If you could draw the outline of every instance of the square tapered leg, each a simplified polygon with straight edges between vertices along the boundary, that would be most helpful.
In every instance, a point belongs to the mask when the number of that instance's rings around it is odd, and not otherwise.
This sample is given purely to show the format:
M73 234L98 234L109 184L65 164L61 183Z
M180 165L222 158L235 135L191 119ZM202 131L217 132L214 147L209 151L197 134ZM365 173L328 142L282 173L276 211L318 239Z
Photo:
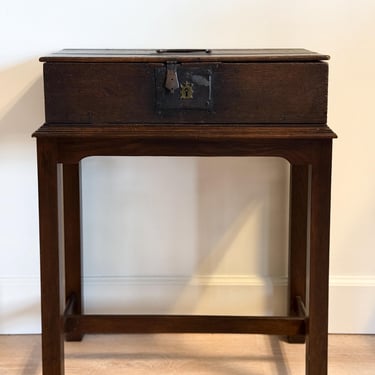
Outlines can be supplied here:
M308 311L306 348L306 375L327 375L328 343L328 301L329 279L329 249L330 215L331 173L331 162L332 142L328 140L326 141L321 141L315 150L315 155L311 173L311 202L310 243L308 256L309 274L308 284L309 288L307 309Z
M302 314L300 303L306 306L306 279L307 275L306 270L308 235L309 196L309 165L291 165L290 172L290 227L289 250L289 260L288 313L289 316L296 316ZM305 335L299 335L297 336L288 336L288 342L293 343L305 343Z
M81 231L80 198L80 166L78 162L75 164L63 164L63 180L64 224L65 261L65 296L67 303L71 303L71 309L70 313L79 315L83 313L82 298L82 268L81 245ZM78 330L73 333L69 333L64 336L67 341L81 341L83 336Z
M64 375L64 348L62 328L62 319L64 302L63 300L61 264L63 258L62 251L59 246L59 221L57 167L56 147L53 141L43 140L37 140L39 197L40 254L41 274L41 302L42 324L42 346L43 374L48 375Z

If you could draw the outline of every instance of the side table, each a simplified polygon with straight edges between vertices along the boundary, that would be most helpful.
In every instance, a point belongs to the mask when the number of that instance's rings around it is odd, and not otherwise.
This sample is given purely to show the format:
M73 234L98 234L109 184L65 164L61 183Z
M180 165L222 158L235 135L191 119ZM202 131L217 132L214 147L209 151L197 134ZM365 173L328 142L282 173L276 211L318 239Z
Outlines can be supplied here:
M324 122L326 101L308 97L295 99L301 104L302 116L294 106L287 107L294 97L285 98L277 92L266 93L268 83L256 90L273 105L268 112L259 107L253 107L255 111L237 115L235 122L228 122L230 110L222 114L216 106L221 100L214 87L221 80L205 66L199 77L209 77L209 92L199 87L199 81L187 72L176 89L182 103L175 99L164 98L165 93L156 94L156 104L152 107L158 120L145 122L143 117L151 116L148 112L117 110L118 86L101 85L101 78L93 75L100 65L106 80L111 76L110 70L128 62L121 54L112 52L110 57L97 50L88 58L82 50L45 58L46 123L33 134L37 139L40 237L43 375L64 375L64 336L71 341L80 341L85 333L188 333L256 333L288 336L291 342L306 342L306 375L327 375L328 293L331 168L332 139L337 136ZM80 160L90 156L264 156L285 158L290 164L291 178L290 206L289 315L268 317L174 315L88 315L83 312L81 286L80 183ZM231 60L239 59L245 65L255 63L257 73L265 64L265 69L284 68L283 63L297 65L297 70L308 62L314 70L324 57L307 52L295 51L262 52L246 50L245 54L230 52ZM169 62L171 58L182 62L194 59L195 64L224 60L227 55L221 51L215 55L205 51L186 56L186 51L169 51L163 61L169 61L165 69L159 61L152 69L156 90L159 90L159 74L167 75L160 83L169 85L168 79L177 77L178 68ZM90 70L90 80L81 82L65 72L65 63L81 74L83 68ZM136 60L132 54L132 74L136 73L139 65L155 61L143 51ZM205 97L205 101L184 102L193 98L194 89ZM101 97L86 90L93 83L100 88ZM63 207L59 210L58 197L61 191L63 195ZM326 80L317 88L326 87ZM316 114L316 109L323 109L323 113ZM240 104L245 99L237 95ZM196 86L187 82L190 77ZM130 83L131 90L139 89ZM284 85L276 80L273 85ZM57 177L62 169L62 179ZM222 123L216 119L222 115ZM64 246L59 246L63 237ZM115 117L124 116L123 121ZM143 118L138 122L136 116ZM57 86L61 91L54 91Z

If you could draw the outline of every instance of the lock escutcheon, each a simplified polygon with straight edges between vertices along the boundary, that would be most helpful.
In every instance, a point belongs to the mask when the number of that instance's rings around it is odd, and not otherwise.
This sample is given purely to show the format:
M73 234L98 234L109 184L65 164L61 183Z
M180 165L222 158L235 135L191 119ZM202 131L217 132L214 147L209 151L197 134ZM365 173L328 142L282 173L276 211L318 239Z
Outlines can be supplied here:
M193 83L191 83L187 81L184 82L186 83L181 84L180 93L180 99L184 100L189 99L193 99L193 94L194 92L193 87Z
M213 70L216 66L205 64L202 66L201 64L183 63L175 61L166 61L164 66L155 66L155 99L156 109L160 115L167 113L163 111L184 110L194 110L211 111L213 102L212 97L212 80Z

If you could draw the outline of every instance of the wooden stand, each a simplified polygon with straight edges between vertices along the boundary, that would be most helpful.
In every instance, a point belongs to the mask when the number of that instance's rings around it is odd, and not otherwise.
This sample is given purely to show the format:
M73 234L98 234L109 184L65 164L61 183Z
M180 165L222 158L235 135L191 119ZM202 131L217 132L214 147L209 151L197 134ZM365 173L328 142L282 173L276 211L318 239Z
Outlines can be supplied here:
M46 124L34 133L37 140L39 191L42 313L43 375L64 375L64 333L67 340L79 341L85 333L154 333L177 332L258 333L289 336L290 342L303 342L306 338L306 375L327 375L328 292L331 160L332 140L336 135L326 126L268 126L186 124L180 126L159 124L130 126L112 125L80 125ZM191 316L103 315L84 315L81 296L80 201L80 181L79 164L81 159L90 156L110 156L262 156L281 157L287 159L291 166L290 254L289 265L289 315L285 317ZM58 194L63 187L64 249L59 247L60 232ZM58 184L58 165L62 165L63 185ZM65 275L61 264L65 258Z

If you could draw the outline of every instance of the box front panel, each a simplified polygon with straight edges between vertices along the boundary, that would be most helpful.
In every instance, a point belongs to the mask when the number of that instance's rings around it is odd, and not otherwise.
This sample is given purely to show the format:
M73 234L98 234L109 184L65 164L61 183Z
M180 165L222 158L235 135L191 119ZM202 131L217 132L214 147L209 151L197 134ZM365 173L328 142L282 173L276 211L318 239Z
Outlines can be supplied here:
M190 123L282 124L326 124L328 64L322 62L276 63L165 63L44 63L46 123L85 124Z

